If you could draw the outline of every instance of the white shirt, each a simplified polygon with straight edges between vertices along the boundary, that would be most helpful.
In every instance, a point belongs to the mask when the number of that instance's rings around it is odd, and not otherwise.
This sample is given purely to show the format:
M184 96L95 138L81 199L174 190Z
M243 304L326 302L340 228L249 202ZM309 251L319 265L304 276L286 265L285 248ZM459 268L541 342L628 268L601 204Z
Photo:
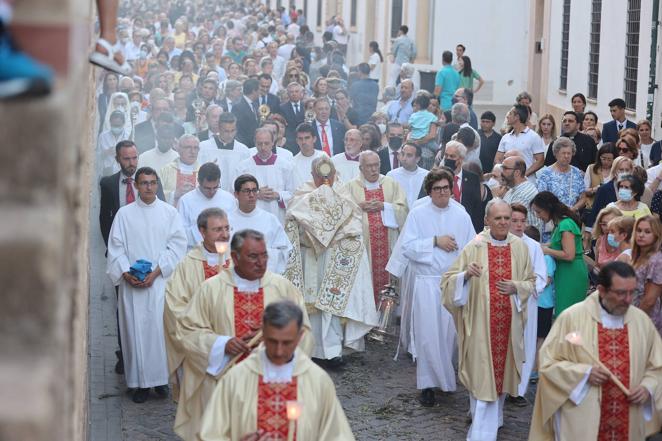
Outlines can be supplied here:
M295 180L295 188L298 188L304 183L312 180L312 164L314 160L322 156L326 156L326 154L322 151L314 149L312 156L305 156L300 152L293 157L293 161L295 169L297 173Z
M124 174L120 174L119 185L119 207L122 207L126 205L126 188L127 184L122 181L127 178ZM132 182L131 184L133 188L134 195L137 200L138 195L137 190ZM135 172L131 177L133 181L135 178Z
M534 155L539 154L544 154L545 148L542 138L534 131L527 127L525 127L523 131L516 135L514 132L510 132L503 135L498 147L498 152L504 153L510 150L516 150L521 153L526 164L527 169L534 163ZM529 176L528 175L528 180L534 184L536 183L535 173Z
M241 161L250 157L251 155L247 146L236 140L233 141L233 146L232 150L226 149L219 149L216 143L216 139L212 137L200 143L200 149L198 161L201 165L207 162L212 162L217 164L221 171L221 181L220 185L222 189L231 193L234 191L235 167Z
M324 125L324 131L327 137L329 149L332 157L336 152L334 152L333 149L334 148L332 131L330 121L327 121ZM318 134L318 138L323 151L323 147L322 124L316 118L315 122Z
M191 248L201 241L202 237L197 226L197 220L198 216L204 209L211 208L221 208L228 214L236 208L236 198L228 192L219 188L212 198L207 198L197 186L196 189L185 194L180 198L177 207L179 213L186 231L188 247Z
M373 65L375 66L373 70L372 69L369 75L369 78L374 79L379 81L381 77L382 67L382 61L377 53L374 53L369 56L368 64L372 66Z
M649 187L654 181L658 176L662 170L662 162L659 162L661 163L657 165L652 167L647 170L647 178L646 187ZM662 190L662 182L659 182L659 184L656 190Z

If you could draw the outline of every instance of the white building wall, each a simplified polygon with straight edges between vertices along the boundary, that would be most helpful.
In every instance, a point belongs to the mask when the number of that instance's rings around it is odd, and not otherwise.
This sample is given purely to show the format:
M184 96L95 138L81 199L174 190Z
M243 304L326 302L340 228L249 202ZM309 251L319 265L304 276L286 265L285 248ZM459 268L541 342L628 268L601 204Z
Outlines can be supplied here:
M573 1L571 5L567 91L559 91L560 77L561 41L563 0L552 0L548 22L550 29L548 46L549 66L549 77L546 103L550 111L557 114L562 110L571 109L570 100L573 94L580 92L587 96L588 88L588 73L591 9L591 1ZM590 99L585 109L595 111L602 123L611 120L608 103L612 98L623 97L625 62L625 38L627 23L627 1L619 0L606 0L602 3L599 75L598 82L598 93L596 99ZM627 115L631 119L640 119L646 116L647 89L650 57L652 0L642 0L639 43L639 57L636 108Z

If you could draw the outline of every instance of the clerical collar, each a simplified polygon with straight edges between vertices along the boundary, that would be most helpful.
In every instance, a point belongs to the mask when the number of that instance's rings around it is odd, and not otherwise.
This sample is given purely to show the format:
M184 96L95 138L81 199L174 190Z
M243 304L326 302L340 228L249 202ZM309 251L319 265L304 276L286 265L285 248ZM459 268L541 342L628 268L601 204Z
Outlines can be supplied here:
M603 303L602 298L598 296L598 300L600 305L600 316L601 322L604 327L608 329L622 329L624 326L624 315L614 315L607 309Z
M296 354L296 350L291 360L283 365L276 365L269 360L266 353L266 350L262 350L260 353L263 369L263 381L266 383L287 383L291 382L295 366Z
M359 161L359 157L358 153L355 157L350 156L347 152L345 152L345 156L347 160L351 161L355 161L357 162Z
M251 281L241 277L237 274L235 269L232 270L233 279L236 285L238 290L245 293L258 292L260 287L260 279L255 280Z
M378 180L375 182L369 182L365 179L363 180L365 188L369 190L374 190L379 188L380 186L379 180Z
M178 169L183 173L188 174L192 174L195 172L196 166L195 168L195 163L190 165L182 162L181 159L178 159Z
M209 252L202 244L203 255L204 253L207 262L210 266L214 266L219 264L219 257L218 253L213 252Z

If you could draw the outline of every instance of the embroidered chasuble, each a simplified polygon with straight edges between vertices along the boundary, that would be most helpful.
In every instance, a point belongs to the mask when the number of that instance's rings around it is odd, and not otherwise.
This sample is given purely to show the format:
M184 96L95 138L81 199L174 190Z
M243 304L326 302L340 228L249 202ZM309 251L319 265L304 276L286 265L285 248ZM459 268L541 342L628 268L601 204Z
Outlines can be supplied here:
M264 434L268 435L268 439L276 441L284 441L288 439L289 420L287 418L287 410L286 401L297 401L297 378L293 376L291 382L281 383L265 383L261 374L258 379L257 426L258 430L262 430ZM296 432L292 437L296 441Z
M367 213L369 226L371 261L372 276L375 304L377 304L379 292L389 283L389 274L385 268L389 258L389 250L388 231L382 222L381 212L376 211ZM384 194L381 185L378 189L372 190L365 189L365 202L377 200L384 203Z
M260 328L262 324L262 316L264 308L263 297L264 297L262 288L256 293L247 293L241 292L234 286L234 316L235 336L241 338L253 331ZM244 360L248 354L244 354L239 361Z
M601 385L602 392L600 404L600 420L598 441L628 440L629 426L629 400L613 381L607 381ZM630 371L628 333L627 324L621 329L608 329L598 322L598 342L599 358L624 385L629 388Z
M204 278L206 280L218 274L218 265L209 265L205 260L203 263Z
M489 287L490 329L490 346L497 394L500 395L503 391L504 372L510 337L510 332L512 316L511 296L500 295L497 288L497 282L512 279L510 245L502 246L495 246L488 243Z
M178 168L177 172L176 183L176 189L178 190L184 186L185 184L189 184L194 190L197 184L197 171L195 171L191 174L183 174ZM174 206L176 207L179 201L180 197L174 197Z

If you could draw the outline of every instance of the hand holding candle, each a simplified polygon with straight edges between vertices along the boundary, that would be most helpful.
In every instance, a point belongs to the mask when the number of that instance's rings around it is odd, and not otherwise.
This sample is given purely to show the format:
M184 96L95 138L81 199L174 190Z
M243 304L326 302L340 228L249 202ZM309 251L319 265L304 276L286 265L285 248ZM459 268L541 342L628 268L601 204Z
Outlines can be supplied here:
M224 262L225 262L225 258L224 256L227 251L229 246L228 242L222 241L216 241L215 244L216 252L218 253L219 257L218 272L220 273L222 271Z
M286 401L286 407L287 417L289 421L288 432L288 441L293 441L296 428L296 424L301 414L302 407L300 402L292 400Z

